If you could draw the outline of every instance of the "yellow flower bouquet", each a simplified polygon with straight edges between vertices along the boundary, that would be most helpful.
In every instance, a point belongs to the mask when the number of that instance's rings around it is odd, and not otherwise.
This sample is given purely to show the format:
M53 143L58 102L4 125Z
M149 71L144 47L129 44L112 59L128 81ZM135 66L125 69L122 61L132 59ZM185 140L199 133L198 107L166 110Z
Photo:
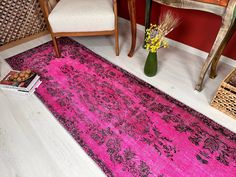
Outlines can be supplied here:
M165 38L165 36L169 33L178 25L179 19L174 17L171 11L167 11L166 13L161 16L159 21L159 25L154 24L153 26L151 23L150 28L149 27L146 31L146 36L145 41L146 43L145 48L149 51L153 52L157 52L157 50L163 47L165 48L168 47L168 44Z
M146 30L146 36L145 41L146 43L145 48L149 51L153 53L158 51L157 50L163 47L165 48L168 47L168 44L165 38L164 39L164 35L159 31L158 32L158 27L157 25L153 25L151 24L150 28Z
M145 47L149 52L145 65L144 69L144 73L148 76L150 77L155 75L157 71L157 54L158 49L168 47L168 43L166 39L165 40L165 36L169 33L178 25L179 21L179 19L174 17L170 10L165 13L166 14L161 15L158 26L157 24L153 25L151 23L150 27L146 31L145 43Z

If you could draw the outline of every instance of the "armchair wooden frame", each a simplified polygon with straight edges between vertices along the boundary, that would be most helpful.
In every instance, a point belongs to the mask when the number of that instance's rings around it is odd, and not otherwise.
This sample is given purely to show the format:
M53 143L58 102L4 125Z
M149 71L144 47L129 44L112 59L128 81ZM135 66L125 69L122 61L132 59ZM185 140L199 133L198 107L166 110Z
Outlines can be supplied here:
M43 11L44 16L48 27L48 29L51 35L53 43L56 56L56 57L60 57L60 51L58 46L57 39L58 37L69 36L99 36L108 35L115 35L115 50L117 57L119 54L119 42L118 33L119 35L118 28L118 21L117 4L117 0L113 0L113 6L115 18L115 23L114 21L115 27L115 29L113 30L105 31L101 31L83 32L53 32L53 31L48 20L48 17L50 13L49 3L48 1L50 0L40 0L40 4ZM59 0L57 0L58 3Z
M217 77L216 76L216 72L218 63L221 55L225 47L232 36L236 28L235 18L236 14L236 0L229 0L227 6L224 6L207 3L202 2L194 0L146 0L146 8L145 23L145 27L148 28L150 23L151 6L152 2L152 1L157 2L161 4L177 8L190 9L198 10L207 12L212 13L221 17L222 19L222 24L215 39L214 43L207 57L207 58L203 64L199 77L198 81L195 88L196 90L200 91L202 90L203 82L205 76L210 66L211 66L210 76L208 77L213 78Z

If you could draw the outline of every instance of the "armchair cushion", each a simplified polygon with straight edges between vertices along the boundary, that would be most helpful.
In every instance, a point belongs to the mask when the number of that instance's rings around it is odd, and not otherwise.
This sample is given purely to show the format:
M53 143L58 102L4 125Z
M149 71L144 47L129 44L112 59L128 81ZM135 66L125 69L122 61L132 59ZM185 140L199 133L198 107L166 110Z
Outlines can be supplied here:
M98 31L115 30L115 18L113 8L113 0L60 0L58 3L49 15L48 19L53 32L85 32Z

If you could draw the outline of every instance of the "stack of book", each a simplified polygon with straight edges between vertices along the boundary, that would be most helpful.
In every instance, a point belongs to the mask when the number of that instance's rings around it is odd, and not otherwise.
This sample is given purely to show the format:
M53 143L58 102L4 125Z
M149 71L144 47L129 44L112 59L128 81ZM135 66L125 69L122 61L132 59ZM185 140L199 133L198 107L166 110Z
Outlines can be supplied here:
M40 77L38 74L28 69L27 70L21 71L17 71L13 70L8 73L0 82L0 88L4 90L10 91L17 94L26 95L31 95L40 84L41 84Z

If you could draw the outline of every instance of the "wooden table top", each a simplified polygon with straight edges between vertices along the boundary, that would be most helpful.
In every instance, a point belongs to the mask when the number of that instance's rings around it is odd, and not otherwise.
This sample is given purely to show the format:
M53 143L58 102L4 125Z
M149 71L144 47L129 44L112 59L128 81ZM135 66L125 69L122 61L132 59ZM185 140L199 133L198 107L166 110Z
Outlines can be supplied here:
M197 1L207 3L218 5L223 6L227 6L227 5L229 1L230 0L194 0Z

